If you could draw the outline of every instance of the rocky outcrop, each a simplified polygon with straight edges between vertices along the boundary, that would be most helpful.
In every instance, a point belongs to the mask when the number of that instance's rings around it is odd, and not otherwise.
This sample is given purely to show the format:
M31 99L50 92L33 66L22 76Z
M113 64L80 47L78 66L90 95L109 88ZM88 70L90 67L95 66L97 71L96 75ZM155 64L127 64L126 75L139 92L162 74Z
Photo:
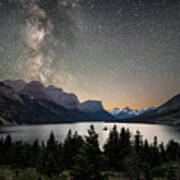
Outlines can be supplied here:
M89 101L82 102L81 105L80 104L82 110L86 112L95 112L104 110L103 106L101 101L93 100L87 100Z
M69 109L80 109L80 103L76 95L72 93L65 93L61 88L57 88L53 86L49 86L45 89L47 90L47 94L50 100L51 100L59 105L63 106Z
M3 83L10 87L20 95L25 95L30 97L31 98L40 99L44 99L55 102L57 104L65 107L71 109L80 109L80 103L76 95L72 93L68 93L64 92L61 88L58 88L54 86L50 86L46 87L40 82L38 81L34 81L27 83L21 80L11 81L13 80L6 80L8 81L4 81Z
M80 111L80 103L76 95L72 93L68 93L64 92L61 88L58 88L54 86L50 86L46 87L40 82L38 81L34 81L27 83L21 80L8 80L1 82L8 86L10 87L17 93L21 96L24 95L28 96L31 98L39 99L43 99L47 100L52 101L57 104L69 109L79 109Z
M13 89L4 83L2 82L0 82L0 96L3 96L9 99L11 99L15 101L18 101L19 103L23 103L22 99L20 97L14 90L15 89Z
M43 84L38 81L33 81L31 82L26 84L24 88L20 91L19 92L20 95L24 95L28 96L32 98L39 99L44 99L48 100L49 99L47 95L46 89Z
M101 120L108 121L115 120L116 118L110 114L110 113L105 110L104 109L101 101L93 100L90 100L86 101L80 104L80 109L84 111L85 112L92 114L97 120Z
M22 80L7 80L2 82L4 83L4 84L10 87L15 91L17 92L17 93L23 89L24 89L25 85L26 87L26 82Z

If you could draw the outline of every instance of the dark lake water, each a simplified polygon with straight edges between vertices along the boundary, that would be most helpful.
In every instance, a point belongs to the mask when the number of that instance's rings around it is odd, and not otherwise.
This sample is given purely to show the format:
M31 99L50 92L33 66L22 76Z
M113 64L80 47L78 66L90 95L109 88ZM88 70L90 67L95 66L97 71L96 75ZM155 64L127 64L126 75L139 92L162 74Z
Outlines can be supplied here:
M10 134L11 135L13 140L21 140L29 142L31 142L36 139L40 141L45 141L47 140L50 133L50 132L54 132L55 136L59 141L63 141L69 129L70 129L74 132L76 131L81 135L87 135L87 130L91 124L93 124L97 133L99 134L99 141L101 146L104 144L108 136L110 129L112 129L113 125L116 124L119 130L123 127L128 128L132 132L130 133L135 134L137 130L139 130L143 136L143 139L148 139L149 142L153 142L154 136L158 136L158 143L162 142L167 143L170 139L174 139L176 141L180 142L180 129L176 127L161 125L140 124L128 123L105 123L100 122L96 123L79 123L51 125L36 125L12 126L0 127L0 137L4 137L8 134ZM103 130L104 126L108 128L107 132Z

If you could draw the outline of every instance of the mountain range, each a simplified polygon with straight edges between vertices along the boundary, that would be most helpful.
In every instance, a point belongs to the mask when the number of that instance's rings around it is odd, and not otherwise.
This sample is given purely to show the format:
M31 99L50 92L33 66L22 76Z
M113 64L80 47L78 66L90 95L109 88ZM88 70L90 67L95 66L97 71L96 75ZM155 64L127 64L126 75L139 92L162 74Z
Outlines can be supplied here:
M54 86L50 86L46 87L40 82L34 81L27 83L21 80L11 81L13 80L8 80L0 82L0 124L33 124L56 123L68 122L89 121L95 121L114 120L115 118L106 111L105 111L103 107L102 102L98 101L89 101L81 103L76 95L72 93L66 93L60 88ZM88 103L91 102L89 107L92 106L92 107L88 109L86 104L90 104Z
M108 111L109 113L118 119L131 118L131 117L140 116L138 115L142 114L146 112L149 112L156 109L156 107L151 107L147 109L135 109L135 110L128 107L126 107L122 109L118 108L115 108L111 110Z
M138 116L130 118L131 119L123 119L123 121L129 120L127 121L132 122L136 122L153 123L163 124L174 125L180 125L180 94L177 94L177 95L173 97L169 100L157 108L149 112L144 113Z
M52 86L44 86L41 82L33 81L28 83L22 80L8 80L0 82L0 124L4 125L13 124L42 124L63 123L85 121L93 121L116 122L124 122L147 123L157 123L173 125L180 125L180 94L175 96L160 106L158 107L152 107L147 109L133 110L128 107L122 109L116 108L108 112L104 108L101 101L93 100L88 100L84 102L80 102L78 98L75 94L71 93L64 92L63 89Z

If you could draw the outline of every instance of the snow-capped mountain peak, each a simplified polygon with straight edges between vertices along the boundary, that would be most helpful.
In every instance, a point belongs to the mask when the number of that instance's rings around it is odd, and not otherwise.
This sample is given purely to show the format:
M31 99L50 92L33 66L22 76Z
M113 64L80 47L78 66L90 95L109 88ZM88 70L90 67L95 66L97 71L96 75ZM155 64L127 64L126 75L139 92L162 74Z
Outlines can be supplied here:
M120 113L122 109L116 108L113 109L108 111L110 114L115 115L119 114Z
M128 118L132 117L137 116L145 112L154 110L155 109L157 108L155 107L151 107L147 109L132 109L128 107L126 107L121 109L119 108L115 108L111 110L108 111L109 113L117 118L121 119L124 118Z

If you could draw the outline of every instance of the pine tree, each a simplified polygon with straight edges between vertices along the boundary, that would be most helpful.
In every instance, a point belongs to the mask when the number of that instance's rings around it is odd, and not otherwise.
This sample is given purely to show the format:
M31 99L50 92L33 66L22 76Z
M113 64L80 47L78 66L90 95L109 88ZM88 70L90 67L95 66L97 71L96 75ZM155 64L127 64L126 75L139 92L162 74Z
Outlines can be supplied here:
M12 153L13 145L12 140L10 135L7 135L6 139L5 139L3 148L2 149L2 153L4 157L3 158L3 164L7 165L11 164L12 160L13 162L12 157Z
M133 148L132 147L131 151L126 159L126 171L127 175L129 178L129 180L138 180L140 179L141 167L140 169L141 164L139 163L141 163L138 155L135 149Z
M167 151L166 152L169 160L174 161L176 161L178 157L179 155L180 157L180 151L179 153L180 149L179 151L180 147L179 144L173 140L170 140L168 144L167 145Z
M41 151L40 146L38 140L35 140L32 145L33 146L30 146L29 150L30 148L31 152L30 157L31 155L30 161L30 165L31 167L35 167L36 163L37 160L40 154L40 149Z
M96 132L95 131L94 126L91 125L89 130L88 131L88 136L85 137L85 143L81 149L80 149L79 153L75 156L74 161L75 162L71 172L72 178L74 180L85 180L83 179L90 180L100 180L104 178L101 175L102 168L101 167L101 160L102 154L100 150L98 140L98 136Z
M60 165L60 161L59 163L60 158L58 157L62 154L59 154L60 151L59 150L58 142L56 141L53 133L51 131L49 138L47 142L47 146L45 147L44 148L42 152L41 150L41 155L37 164L37 168L38 170L41 174L45 174L50 177L54 176L59 174L62 170L59 165Z
M119 152L120 151L119 147L118 143L119 145L119 134L117 130L117 126L114 126L112 130L111 130L108 138L107 141L104 146L104 152L108 160L108 165L109 167L114 169L118 169L118 160L117 155Z
M94 175L94 179L93 177L92 180L100 179L101 175L100 176L101 170L101 152L99 146L98 138L98 134L96 133L93 125L91 125L89 130L88 131L88 136L85 137L85 152L86 152L89 163L91 166L92 175Z
M83 138L79 136L77 132L73 133L75 134L73 135L71 130L69 130L67 136L64 141L63 148L63 156L64 168L66 169L70 169L73 165L73 157L76 156L76 155L81 147L83 146L84 142Z
M121 130L119 139L118 144L117 146L119 150L117 154L118 164L118 168L120 171L124 171L124 162L128 154L130 153L131 149L131 142L130 137L131 139L131 134L128 128L127 130L124 128L121 129Z
M160 154L159 150L157 137L155 135L153 145L151 147L151 166L153 167L161 165L160 164Z
M136 131L136 133L134 137L135 141L134 142L135 150L138 154L140 152L142 145L142 136L140 132L138 131Z
M90 178L92 175L91 164L90 164L86 153L85 148L81 148L80 150L79 148L79 152L73 159L75 163L74 163L73 167L72 167L70 172L72 177L72 180L86 180L84 179L88 180L92 178Z
M159 145L160 153L160 158L161 162L167 162L167 156L166 151L164 145L164 143L162 143Z
M145 140L143 144L141 155L141 168L143 172L144 176L146 180L151 180L152 178L150 174L150 157L151 159L150 154L150 149L149 144L147 140Z

